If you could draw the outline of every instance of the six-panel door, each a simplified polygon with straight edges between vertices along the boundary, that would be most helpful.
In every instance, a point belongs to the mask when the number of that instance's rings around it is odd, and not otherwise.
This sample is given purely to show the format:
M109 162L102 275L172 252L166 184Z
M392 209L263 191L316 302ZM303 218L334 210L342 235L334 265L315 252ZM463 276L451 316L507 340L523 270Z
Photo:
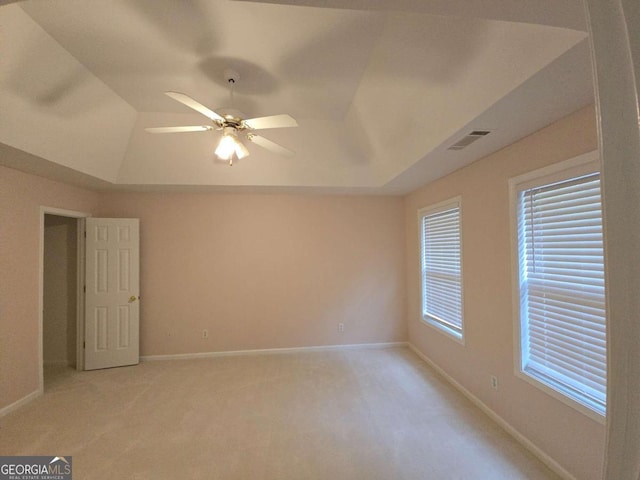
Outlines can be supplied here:
M85 370L131 365L139 363L139 219L86 218L86 264L85 325Z

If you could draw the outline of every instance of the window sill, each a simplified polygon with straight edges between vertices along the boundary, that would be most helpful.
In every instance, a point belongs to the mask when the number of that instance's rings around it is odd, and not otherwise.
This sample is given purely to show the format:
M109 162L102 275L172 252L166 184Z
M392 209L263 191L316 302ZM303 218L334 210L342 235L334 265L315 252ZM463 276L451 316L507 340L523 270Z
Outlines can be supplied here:
M430 317L426 316L421 316L420 323L429 327L444 335L448 338L462 345L465 345L464 336L463 334L444 325L431 319Z
M557 400L597 422L604 425L606 422L606 415L603 414L589 407L549 386L532 375L522 371L523 370L516 369L515 374L517 377L523 380Z

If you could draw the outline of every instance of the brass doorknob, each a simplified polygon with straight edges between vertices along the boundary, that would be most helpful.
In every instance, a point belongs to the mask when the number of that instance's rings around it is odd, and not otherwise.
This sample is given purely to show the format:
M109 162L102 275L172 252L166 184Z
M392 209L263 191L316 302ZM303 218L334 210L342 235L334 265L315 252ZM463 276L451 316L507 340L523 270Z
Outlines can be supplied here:
M136 301L138 297L134 295L132 295L129 299L129 303L132 303Z

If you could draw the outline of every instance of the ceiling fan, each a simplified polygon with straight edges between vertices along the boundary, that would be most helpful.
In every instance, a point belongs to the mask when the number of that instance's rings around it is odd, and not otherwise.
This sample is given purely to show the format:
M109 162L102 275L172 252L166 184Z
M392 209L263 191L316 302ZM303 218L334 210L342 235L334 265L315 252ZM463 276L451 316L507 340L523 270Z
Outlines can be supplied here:
M294 153L286 148L272 141L252 132L255 130L290 127L298 127L297 121L289 115L283 114L246 119L230 114L221 115L208 108L187 95L176 92L165 92L166 95L206 116L213 121L213 125L180 126L168 127L149 127L144 129L150 133L171 133L196 132L214 130L222 130L222 137L215 151L215 155L222 160L229 161L229 165L233 165L233 155L240 159L247 157L249 152L245 145L240 141L239 136L243 135L250 141L274 153L291 157ZM238 73L231 71L226 71L225 76L232 87L238 77ZM233 89L229 92L233 103Z

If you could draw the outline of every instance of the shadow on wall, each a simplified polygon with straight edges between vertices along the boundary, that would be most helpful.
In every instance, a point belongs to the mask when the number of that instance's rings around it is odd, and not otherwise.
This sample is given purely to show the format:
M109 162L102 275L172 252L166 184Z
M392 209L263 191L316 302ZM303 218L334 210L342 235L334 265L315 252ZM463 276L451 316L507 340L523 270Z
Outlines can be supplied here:
M45 365L65 365L76 366L76 341L77 319L76 311L77 295L77 219L52 215L45 215L44 247L43 318L43 359Z

